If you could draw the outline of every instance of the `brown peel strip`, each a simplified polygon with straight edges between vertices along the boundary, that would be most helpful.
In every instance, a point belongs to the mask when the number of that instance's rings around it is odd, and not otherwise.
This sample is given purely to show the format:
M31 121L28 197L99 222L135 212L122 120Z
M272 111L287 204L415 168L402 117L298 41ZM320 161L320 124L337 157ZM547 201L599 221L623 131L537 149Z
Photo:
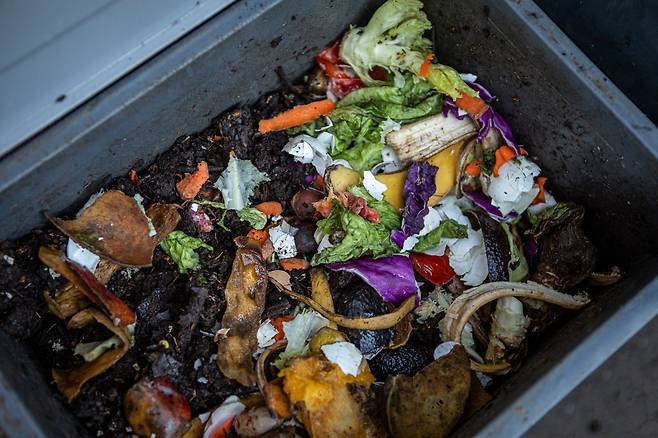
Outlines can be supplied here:
M231 272L225 288L226 308L221 323L221 327L228 330L227 335L217 340L218 349L217 356L217 363L220 370L226 377L233 379L245 386L253 386L256 382L256 375L254 371L252 357L258 346L256 335L260 324L260 318L265 306L265 297L267 286L267 270L259 248L253 241L235 240L238 245Z
M52 369L52 375L56 385L60 392L67 398L69 402L75 398L79 393L82 386L88 381L94 377L103 373L116 363L128 350L130 346L129 334L126 328L116 327L100 310L89 308L83 310L72 317L68 324L68 329L78 329L95 322L104 326L121 340L122 346L107 351L92 362L86 363L75 369L71 370L64 370Z
M122 266L142 267L151 265L154 250L158 243L170 232L174 229L180 219L180 215L176 211L178 206L171 204L152 206L147 213L157 233L153 238L149 236L149 225L147 216L143 213L134 199L119 191L108 191L100 196L93 204L84 210L76 219L64 220L46 213L46 217L61 231L79 244L102 257Z
M491 282L469 289L455 299L448 309L443 322L443 331L446 336L445 341L461 342L462 331L473 314L480 308L488 303L507 296L536 299L568 309L577 309L581 308L590 302L589 296L584 293L573 295L564 294L536 283ZM497 364L480 364L471 360L471 369L487 373L500 373L506 371L510 365L505 363Z
M46 265L59 273L66 278L69 282L83 293L93 303L107 312L115 325L124 326L134 323L136 319L135 314L131 308L120 299L109 291L92 273L85 268L67 259L62 252L46 247L39 248L39 259ZM61 315L65 313L60 311Z
M474 146L476 141L477 140L473 139L466 143L462 149L458 160L456 172L455 185L456 197L459 198L462 196L461 185L466 165L468 164L468 159L474 150Z
M48 291L44 291L43 295L51 313L61 319L66 319L92 304L91 303L84 292L69 282L58 289L54 297L51 297ZM119 266L105 259L101 259L94 274L98 280L103 284L107 284Z
M334 307L333 298L331 293L328 279L323 267L316 267L311 269L310 273L311 281L311 298L324 308L334 313ZM331 322L330 327L336 329L336 324Z
M284 348L287 344L287 340L282 340L266 348L257 360L256 369L256 373L257 383L263 397L265 404L271 412L279 418L286 419L292 417L292 413L289 400L287 396L283 391L282 387L275 381L269 382L265 368L272 354Z
M352 318L337 314L327 309L311 298L295 292L285 286L280 282L281 278L278 276L270 276L270 281L282 292L301 302L310 307L332 322L339 326L352 329L367 330L380 330L387 329L394 326L404 319L406 315L414 309L415 305L415 295L407 298L400 306L390 313L373 317L360 317Z

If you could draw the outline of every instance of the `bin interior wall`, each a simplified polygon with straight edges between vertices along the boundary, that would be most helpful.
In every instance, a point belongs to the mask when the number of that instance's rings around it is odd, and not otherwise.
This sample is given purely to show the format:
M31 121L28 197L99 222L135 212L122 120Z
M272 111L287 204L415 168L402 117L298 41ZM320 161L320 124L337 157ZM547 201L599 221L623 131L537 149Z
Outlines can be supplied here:
M369 16L379 2L339 0L308 2L284 0L264 4L241 1L81 107L0 162L0 238L15 238L42 224L42 210L69 214L110 178L151 162L179 136L205 128L216 114L242 103L247 103L278 86L275 68L280 65L290 78L300 78L312 65L312 57L351 24ZM484 415L476 417L469 427L476 428L500 410L588 334L656 273L656 263L647 264L635 274L631 262L646 258L658 247L656 204L658 161L650 148L640 142L590 91L584 88L565 60L558 59L560 54L550 53L524 23L536 17L513 14L504 2L465 0L458 2L426 2L426 10L435 27L433 37L437 59L464 72L477 73L480 82L498 96L497 109L509 120L519 141L524 144L549 177L549 188L560 199L572 200L587 206L587 231L598 247L601 261L618 263L634 275L628 280L599 294L590 308L569 320L566 327L544 342L520 373L508 381ZM50 415L44 415L41 400L51 397L43 381L29 391L27 386L14 386L46 435L54 435L71 421L65 409L48 408ZM0 372L7 376L17 372L9 361L0 361ZM9 351L21 348L11 343Z

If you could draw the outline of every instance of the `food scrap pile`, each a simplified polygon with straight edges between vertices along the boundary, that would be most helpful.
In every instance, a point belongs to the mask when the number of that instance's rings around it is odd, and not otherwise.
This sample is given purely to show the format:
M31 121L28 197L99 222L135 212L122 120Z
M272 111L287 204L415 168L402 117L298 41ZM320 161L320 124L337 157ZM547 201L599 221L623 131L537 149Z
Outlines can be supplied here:
M424 34L432 28L418 0L387 0L364 27L353 27L316 57L318 67L299 84L263 98L254 105L221 115L201 134L183 137L154 163L117 180L93 196L72 218L46 215L55 228L38 230L19 242L0 242L5 293L0 299L1 328L40 351L38 359L76 416L98 436L219 437L229 436L394 437L445 436L489 401L498 381L522 365L530 344L566 309L578 309L590 302L585 287L617 281L619 272L594 274L596 250L583 231L584 207L555 199L548 190L548 179L531 157L532 147L519 144L506 120L493 108L496 98L471 75L441 64Z

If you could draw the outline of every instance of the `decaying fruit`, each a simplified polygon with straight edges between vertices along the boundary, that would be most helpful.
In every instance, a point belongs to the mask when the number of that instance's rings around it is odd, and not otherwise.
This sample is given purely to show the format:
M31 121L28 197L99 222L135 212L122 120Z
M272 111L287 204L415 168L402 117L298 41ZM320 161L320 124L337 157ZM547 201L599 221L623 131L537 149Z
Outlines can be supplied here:
M464 411L471 384L471 375L468 356L461 345L455 345L449 353L434 361L412 377L401 375L389 377L385 386L386 402L386 411L389 429L392 436L402 438L417 438L442 437L448 435L454 427Z
M124 413L134 432L141 436L149 437L154 435L160 438L171 438L180 436L186 429L187 425L191 418L191 409L185 396L178 391L168 378L160 377L152 380L142 380L136 383L126 394L124 398Z
M386 436L385 429L379 421L370 385L375 381L366 363L357 376L345 375L338 366L330 362L322 355L292 358L279 374L283 379L283 387L295 409L296 414L312 438L357 437L379 437Z

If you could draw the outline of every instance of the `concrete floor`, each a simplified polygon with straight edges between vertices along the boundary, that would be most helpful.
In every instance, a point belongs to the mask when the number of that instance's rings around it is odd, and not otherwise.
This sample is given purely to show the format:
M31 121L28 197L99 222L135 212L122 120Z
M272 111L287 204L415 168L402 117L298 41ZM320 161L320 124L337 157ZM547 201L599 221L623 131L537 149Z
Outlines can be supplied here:
M658 437L658 319L654 319L626 344L533 427L525 436L534 438L551 437Z

